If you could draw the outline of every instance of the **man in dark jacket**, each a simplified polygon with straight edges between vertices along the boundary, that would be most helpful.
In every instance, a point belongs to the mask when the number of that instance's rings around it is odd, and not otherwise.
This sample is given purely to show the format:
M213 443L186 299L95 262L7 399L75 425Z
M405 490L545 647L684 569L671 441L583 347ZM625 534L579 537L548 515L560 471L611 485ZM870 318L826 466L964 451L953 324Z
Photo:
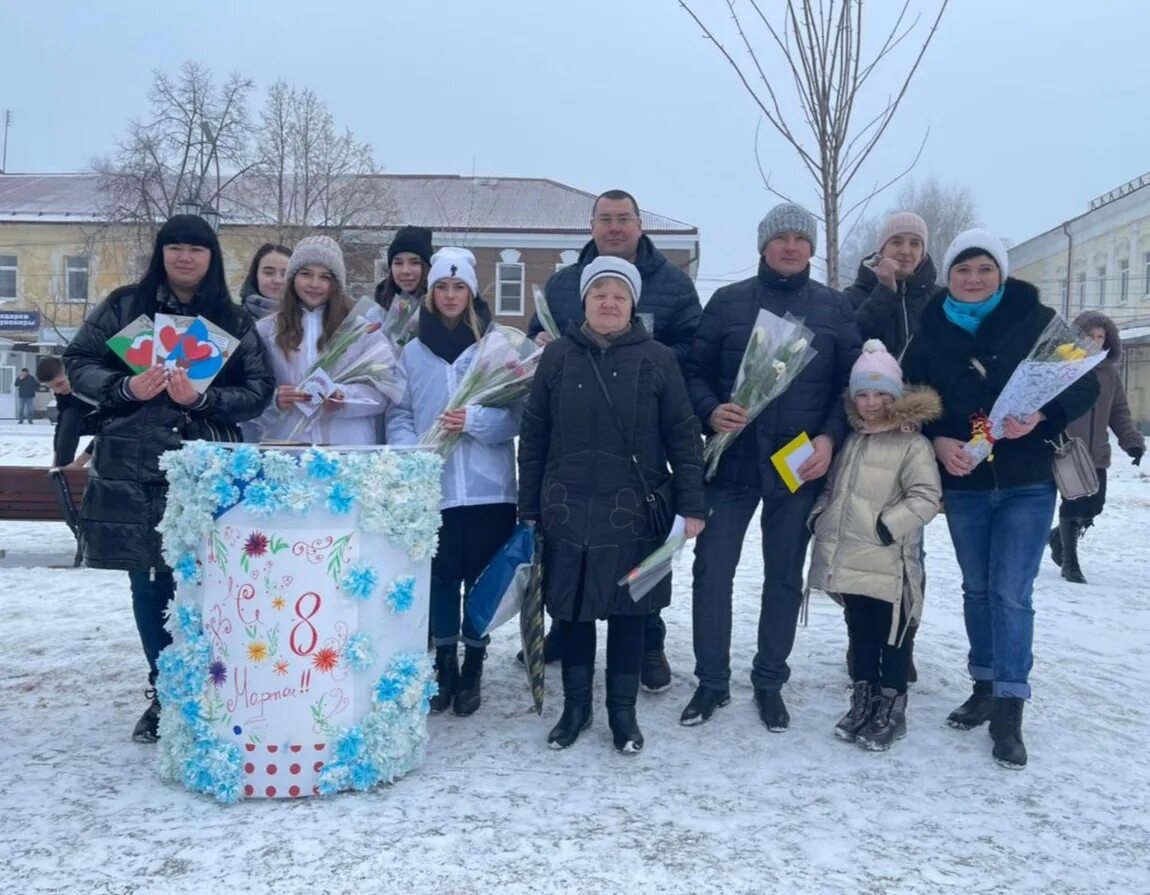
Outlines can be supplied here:
M917 331L923 308L937 289L937 271L927 251L928 233L926 222L914 212L899 212L889 218L880 232L879 250L860 263L855 283L843 291L853 306L860 335L863 340L879 338L893 356L901 357L907 343Z
M809 262L817 242L817 225L811 213L796 205L782 204L771 210L759 225L760 268L756 276L716 291L706 306L684 369L695 412L709 432L740 432L723 455L707 495L710 514L695 551L693 594L693 631L698 687L680 720L688 726L705 722L716 708L729 702L730 653L733 581L747 527L760 503L764 576L756 653L751 677L760 718L770 731L786 730L790 720L780 692L789 675L787 660L792 647L802 595L802 575L809 535L806 522L836 448L849 432L842 396L861 345L849 303L840 293L811 279ZM812 333L816 355L785 392L748 425L745 409L731 402L731 393L759 310L801 318ZM804 484L792 494L771 463L771 456L802 432L809 434L815 451L796 471Z
M86 466L91 458L94 445L90 442L78 460L76 456L83 420L96 409L94 404L75 394L72 390L61 360L56 357L43 357L37 362L36 379L55 394L57 413L54 436L54 451L53 466L60 467L71 465Z
M184 439L211 438L213 429L228 429L239 441L238 423L259 416L273 397L276 381L250 315L233 303L228 290L219 241L209 225L197 215L175 215L159 230L148 269L139 283L114 290L89 316L63 356L70 383L78 392L98 402L94 472L85 491L81 511L86 566L128 571L136 623L149 667L149 682L154 688L159 652L172 641L162 622L176 590L172 571L163 561L157 527L164 514L168 495L167 480L159 465L162 453L179 448ZM185 372L156 365L137 375L106 345L109 339L142 314L154 320L156 313L203 316L238 339L239 344L204 393L196 394ZM160 708L154 689L145 692L151 703L134 727L133 740L148 743L157 741Z
M39 385L27 368L22 368L15 381L18 406L18 421L21 425L26 421L30 424L34 423L34 407L35 397L39 389Z
M642 222L637 200L624 190L610 190L597 197L593 206L591 221L592 239L584 246L576 263L558 271L549 278L545 290L548 305L561 332L566 332L571 323L580 324L585 320L579 285L583 269L599 255L625 258L639 270L642 282L641 298L636 312L657 341L673 349L681 365L687 356L703 309L694 284L687 274L668 260L642 231ZM666 627L656 609L648 617L646 629L646 654L642 671L642 683L648 690L661 691L671 686L671 672L664 648ZM670 601L671 575L658 584L654 605L666 604ZM536 313L530 324L529 334L541 345L549 341ZM549 657L559 656L553 632L549 637Z

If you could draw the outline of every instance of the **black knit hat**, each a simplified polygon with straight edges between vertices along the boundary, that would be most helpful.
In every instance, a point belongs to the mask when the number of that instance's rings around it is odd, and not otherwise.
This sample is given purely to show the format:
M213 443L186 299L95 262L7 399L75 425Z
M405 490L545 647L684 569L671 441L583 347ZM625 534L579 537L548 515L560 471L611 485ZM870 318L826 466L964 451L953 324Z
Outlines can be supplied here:
M388 249L387 258L389 266L398 254L407 252L415 254L421 258L424 262L430 265L432 253L432 231L428 228L413 226L405 226L398 230Z

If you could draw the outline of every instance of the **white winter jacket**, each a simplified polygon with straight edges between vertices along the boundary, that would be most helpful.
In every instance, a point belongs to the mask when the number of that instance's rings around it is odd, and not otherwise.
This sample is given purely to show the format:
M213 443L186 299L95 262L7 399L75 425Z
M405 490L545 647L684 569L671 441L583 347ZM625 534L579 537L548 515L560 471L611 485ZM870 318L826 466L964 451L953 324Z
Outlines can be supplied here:
M369 445L378 443L379 420L386 411L390 401L373 385L364 382L339 386L346 397L367 403L349 403L337 411L317 410L317 420L299 436L299 440L332 445ZM315 361L318 355L317 345L323 322L322 309L303 312L303 337L298 351L285 355L275 340L278 314L263 318L255 325L275 374L277 385L299 386L304 379L306 371ZM280 411L274 400L259 420L262 440L287 440L300 422L302 413L293 407L287 411ZM343 366L349 364L357 351L353 345ZM378 332L362 338L387 340Z
M447 457L443 471L441 508L517 502L514 439L517 435L523 406L518 402L509 408L496 408L468 405L463 437ZM477 345L470 346L451 365L435 354L417 338L407 344L400 356L401 381L404 386L403 396L389 408L387 415L387 442L391 445L410 445L419 443L420 438L434 425L475 357Z

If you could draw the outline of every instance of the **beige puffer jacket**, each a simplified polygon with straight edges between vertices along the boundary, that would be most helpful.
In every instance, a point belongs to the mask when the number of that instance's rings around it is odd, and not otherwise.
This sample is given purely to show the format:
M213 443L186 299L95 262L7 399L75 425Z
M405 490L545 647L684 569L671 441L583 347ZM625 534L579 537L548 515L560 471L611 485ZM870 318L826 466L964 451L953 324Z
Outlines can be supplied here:
M847 397L847 412L854 429L836 459L830 479L811 512L807 525L815 536L807 586L835 596L842 593L868 596L894 604L890 643L894 643L903 613L913 622L921 617L923 594L921 552L923 528L938 512L941 499L940 478L932 445L919 431L923 424L939 417L942 408L939 396L931 388L911 388L891 406L889 417L881 423L865 424ZM877 529L880 519L894 542L884 546Z

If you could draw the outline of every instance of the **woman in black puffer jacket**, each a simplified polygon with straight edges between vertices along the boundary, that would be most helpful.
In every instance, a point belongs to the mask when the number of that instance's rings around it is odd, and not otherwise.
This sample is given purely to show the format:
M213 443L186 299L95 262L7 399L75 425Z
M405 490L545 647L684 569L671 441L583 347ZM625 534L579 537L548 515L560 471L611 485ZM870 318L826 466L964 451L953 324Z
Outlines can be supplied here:
M158 654L171 640L162 622L175 588L172 572L162 560L157 526L165 510L168 486L158 461L164 452L179 448L184 440L221 437L239 441L237 423L258 416L270 401L276 384L250 316L233 303L227 288L218 238L203 218L179 214L166 222L157 236L149 268L139 283L114 290L91 314L65 352L64 359L73 389L98 404L93 423L98 437L81 511L85 563L92 568L128 570L136 622L150 670L149 681L154 687ZM106 341L142 314L154 319L157 312L206 318L239 339L239 345L205 393L196 394L182 370L169 375L158 365L134 377L124 361L110 350ZM150 690L151 701L132 734L138 742L155 742L160 706Z

